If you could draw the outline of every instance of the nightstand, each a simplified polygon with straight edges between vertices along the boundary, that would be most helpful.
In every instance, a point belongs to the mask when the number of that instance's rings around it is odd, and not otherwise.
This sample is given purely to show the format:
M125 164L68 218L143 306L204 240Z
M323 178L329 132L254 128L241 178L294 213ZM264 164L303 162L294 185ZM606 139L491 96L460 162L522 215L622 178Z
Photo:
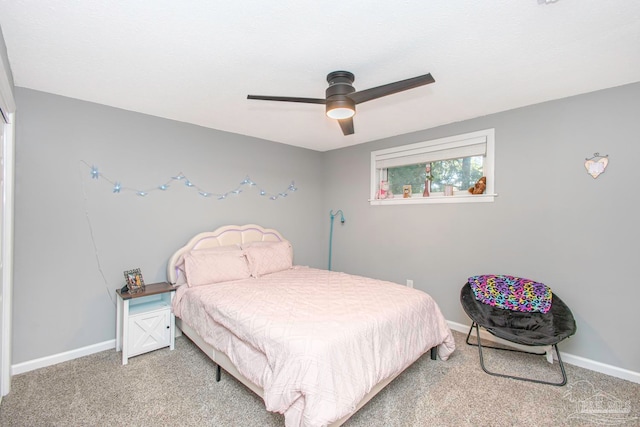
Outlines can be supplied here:
M161 348L168 347L173 351L175 340L175 317L171 311L171 302L175 294L175 288L167 282L147 284L144 291L133 294L117 290L116 351L122 350L122 364L128 364L128 358Z

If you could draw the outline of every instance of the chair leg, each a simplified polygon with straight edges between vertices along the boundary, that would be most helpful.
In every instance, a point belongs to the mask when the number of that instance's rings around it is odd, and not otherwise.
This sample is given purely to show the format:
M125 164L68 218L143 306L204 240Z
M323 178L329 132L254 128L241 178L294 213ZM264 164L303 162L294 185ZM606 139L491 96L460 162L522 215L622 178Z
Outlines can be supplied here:
M479 358L481 366L484 372L490 375L507 378L543 384L559 386L564 386L567 382L566 372L557 346L555 343L553 346L556 352L562 375L562 382L551 382L528 378L524 377L520 377L497 373L489 371L485 366L483 358L482 347L479 330L479 326L475 321L472 324L466 340L467 344L477 346L479 351ZM488 346L483 347L488 348L525 353L537 355L543 355L546 353L530 353L522 350L501 348ZM473 344L469 342L470 335L474 327L476 328L477 344Z

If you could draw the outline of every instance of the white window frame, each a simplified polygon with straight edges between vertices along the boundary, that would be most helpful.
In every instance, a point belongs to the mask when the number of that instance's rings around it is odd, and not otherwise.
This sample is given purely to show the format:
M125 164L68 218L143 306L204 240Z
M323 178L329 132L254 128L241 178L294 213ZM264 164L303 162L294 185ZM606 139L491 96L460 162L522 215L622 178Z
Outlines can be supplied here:
M492 128L464 134L406 145L387 149L372 151L371 156L371 182L369 203L374 206L385 205L412 204L466 203L493 202L496 196L494 175L495 165L495 129ZM428 197L418 197L402 198L402 194L390 199L377 199L378 186L380 181L381 171L386 167L442 160L451 159L451 153L455 153L453 158L468 157L479 150L484 151L483 168L483 174L487 180L487 186L484 194L474 195L463 189L455 192L453 196L445 196L440 193L433 194Z

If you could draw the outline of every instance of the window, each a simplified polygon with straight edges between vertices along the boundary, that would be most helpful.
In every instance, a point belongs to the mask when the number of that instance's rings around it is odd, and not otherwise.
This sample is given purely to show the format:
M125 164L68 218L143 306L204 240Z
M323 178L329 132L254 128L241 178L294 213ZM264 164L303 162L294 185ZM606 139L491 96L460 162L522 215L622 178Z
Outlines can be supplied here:
M449 203L492 202L494 198L494 128L481 131L376 151L371 153L371 188L370 201L371 205L414 203ZM482 176L486 177L486 191L480 195L472 195L468 191Z

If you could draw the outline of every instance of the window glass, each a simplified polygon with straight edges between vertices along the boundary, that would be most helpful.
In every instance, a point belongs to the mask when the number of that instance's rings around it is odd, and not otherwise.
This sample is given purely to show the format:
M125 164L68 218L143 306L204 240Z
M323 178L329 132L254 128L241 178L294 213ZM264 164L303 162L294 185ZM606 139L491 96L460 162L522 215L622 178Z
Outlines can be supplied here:
M412 193L417 193L422 194L425 188L426 172L426 164L424 163L388 168L387 173L389 188L392 194L398 195L403 193L403 187L406 185L411 185Z

